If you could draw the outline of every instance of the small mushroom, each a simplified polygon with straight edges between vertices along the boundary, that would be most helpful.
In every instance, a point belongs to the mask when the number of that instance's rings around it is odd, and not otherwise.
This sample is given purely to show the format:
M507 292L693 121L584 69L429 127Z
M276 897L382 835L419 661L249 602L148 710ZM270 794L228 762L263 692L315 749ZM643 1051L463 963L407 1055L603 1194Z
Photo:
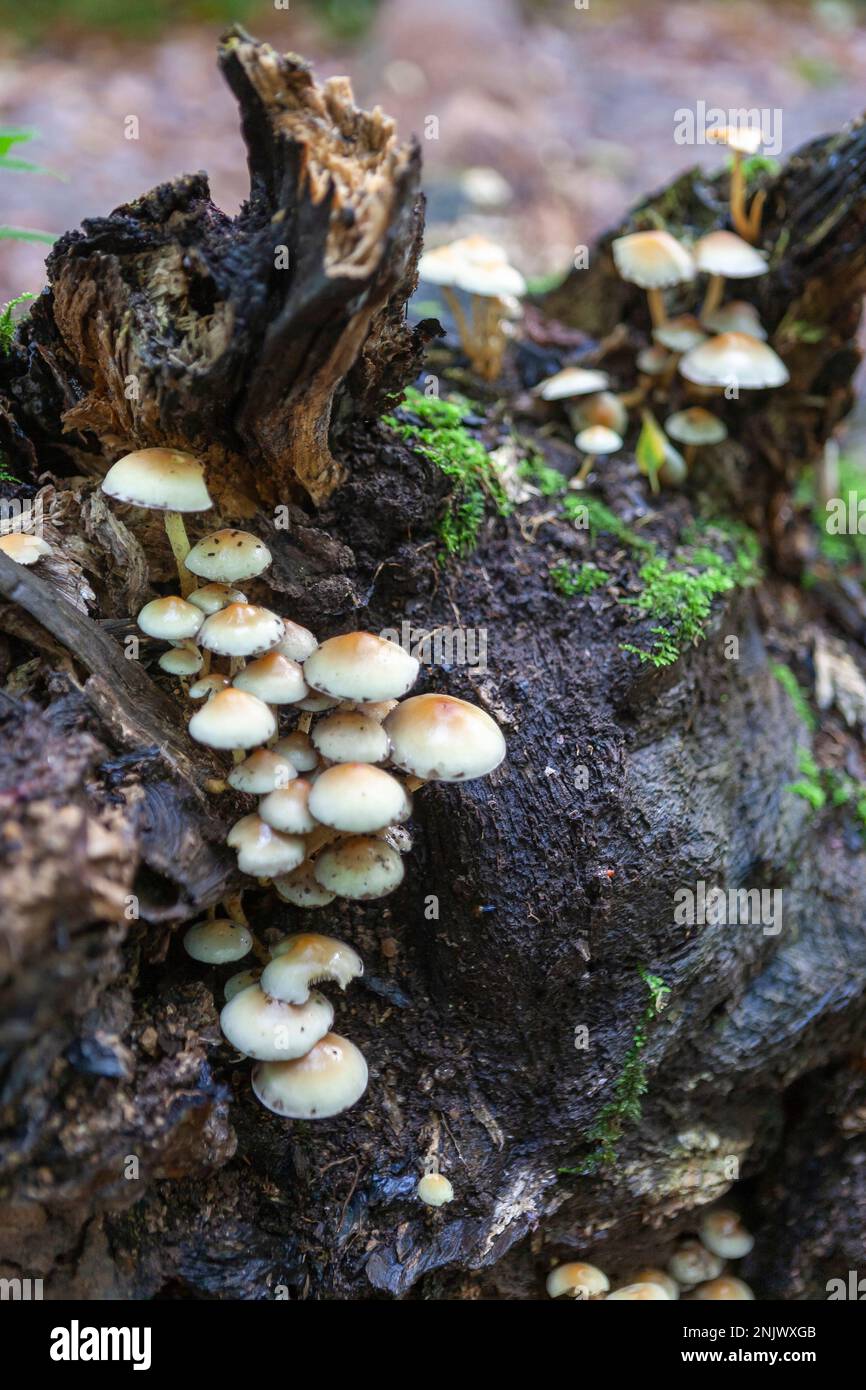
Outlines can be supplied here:
M703 1217L700 1227L700 1238L705 1247L719 1257L726 1260L742 1258L750 1253L754 1245L754 1237L745 1229L737 1212L729 1209L719 1208L709 1212Z
M534 389L534 393L546 401L554 401L578 398L603 392L609 383L608 374L602 371L573 366L563 368L552 376L541 381Z
M240 1052L261 1061L276 1061L304 1056L328 1031L333 1021L333 1009L329 1001L314 991L304 1004L296 1006L271 998L258 984L238 992L224 1006L220 1015L220 1027L225 1037Z
M724 1266L724 1261L719 1258L696 1239L687 1239L677 1247L668 1263L668 1271L681 1287L689 1288L707 1280L712 1280L720 1275Z
M272 558L268 547L256 536L248 532L227 527L201 539L189 552L186 558L186 567L193 574L208 581L229 585L258 576L271 564Z
M697 242L694 249L695 261L698 269L710 277L701 312L702 318L716 310L721 303L726 279L737 279L752 278L765 274L768 268L765 256L740 237L728 231L720 230L706 235Z
M297 778L297 771L294 766L278 754L276 746L269 749L259 748L245 759L233 767L226 779L229 785L236 790L250 794L264 796L278 788L285 787Z
M373 764L383 762L388 756L390 745L388 737L380 722L358 711L339 710L316 724L311 737L316 749L324 758L333 763L356 762Z
M229 1002L237 994L253 985L258 983L262 972L260 968L252 968L237 973L229 977L225 982L223 989L225 1002Z
M706 339L707 335L697 318L687 313L668 320L653 331L653 336L657 343L674 354L679 355L702 342Z
M259 655L269 650L280 640L283 630L282 620L268 609L256 605L233 603L208 617L203 621L199 634L199 641L202 646L213 653L234 658L244 658Z
M302 835L314 831L317 821L310 812L308 804L312 788L311 783L302 778L297 778L286 785L276 788L265 795L259 805L259 815L264 822L276 830L293 835Z
M286 937L274 947L272 960L262 975L262 988L274 998L293 1004L303 1004L309 996L311 986L326 981L333 981L344 991L352 980L363 975L363 964L358 954L345 943L334 938L315 933L301 933Z
M342 832L359 835L368 834L409 818L411 814L411 800L402 784L389 773L380 768L359 762L338 763L323 771L313 784L309 797L309 810L318 822Z
M763 143L762 128L743 125L735 125L707 131L707 138L713 142L726 144L731 150L733 162L730 184L730 197L731 219L738 233L748 241L753 243L758 240L765 196L763 191L757 194L750 209L746 208L746 186L742 159L755 155Z
M658 1284L664 1291L669 1300L680 1300L680 1288L676 1281L664 1271L655 1267L644 1267L635 1272L633 1283L649 1283Z
M319 758L308 734L297 730L276 741L271 751L291 763L298 772L308 772L313 770L317 767Z
M279 654L301 664L316 650L318 643L313 633L304 627L288 619L283 619L284 629L283 637L274 649Z
M367 632L356 631L328 639L304 662L305 678L315 691L339 700L376 701L402 697L411 688L418 676L420 662L396 644Z
M590 1299L608 1292L610 1288L609 1279L602 1271L593 1265L581 1262L570 1262L556 1267L548 1274L546 1282L546 1291L551 1298L569 1297L576 1299Z
M750 302L742 300L733 300L714 309L709 313L701 317L706 328L717 334L732 332L742 333L766 341L767 333L760 320L757 309Z
M330 1118L349 1108L359 1100L366 1089L368 1078L367 1064L360 1050L349 1040L329 1032L315 1044L306 1055L295 1061L265 1062L253 1068L252 1085L257 1099L267 1108L281 1117L308 1120Z
M760 389L780 387L790 379L786 366L769 345L745 334L729 332L710 339L684 355L679 364L679 373L688 380L702 386L724 387L735 386L739 389Z
M281 654L274 649L250 663L232 679L234 686L253 694L270 705L294 704L308 694L309 688L304 678L302 667L299 663Z
M502 763L506 754L505 740L498 726L485 711L470 703L451 696L432 693L413 697L401 702L386 720L384 726L392 745L391 759L394 765L422 781L460 782L486 776Z
M242 959L252 948L253 938L246 926L224 919L213 918L203 921L190 927L184 935L183 944L186 951L193 959L208 964L224 964Z
M615 239L612 244L614 262L621 278L646 290L653 328L657 328L667 320L662 290L692 280L695 274L694 262L689 252L668 231L652 230L634 233Z
M400 854L384 841L373 837L353 836L325 849L315 861L314 876L318 883L338 896L361 901L381 898L395 890L402 881L405 872Z
M201 678L189 687L188 696L194 700L204 699L227 687L229 683L228 678L218 673L212 673Z
M299 908L310 909L327 906L335 900L336 894L326 889L317 882L314 873L314 864L307 860L289 875L273 877L273 887L281 899Z
M570 417L576 432L592 426L600 425L608 428L624 438L628 425L628 413L625 405L620 397L607 390L588 397L575 407Z
M699 1301L719 1300L724 1301L753 1301L755 1296L750 1287L744 1281L732 1276L724 1276L698 1285L689 1296L693 1299Z
M241 872L257 878L270 877L290 873L302 863L306 855L306 848L300 836L284 834L272 828L257 815L242 817L232 828L225 843L237 851L238 867Z
M606 1301L617 1301L621 1300L634 1301L666 1301L668 1296L664 1289L657 1283L647 1282L636 1282L613 1291L606 1296Z
M454 1198L454 1190L451 1181L439 1172L432 1172L423 1175L419 1180L416 1189L416 1196L426 1205L437 1208L451 1202Z
M160 656L158 664L163 671L176 676L188 676L196 674L201 670L203 663L203 657L197 646L191 641L187 641L172 648Z
M597 458L614 453L622 448L623 440L616 432L600 424L583 430L576 436L575 445L586 455L578 472L571 481L571 486L581 485L585 480Z
M187 595L188 601L197 607L208 617L233 603L247 603L247 597L243 592L227 584L219 583L212 583L193 590Z
M36 563L46 555L52 552L52 546L41 538L29 533L14 531L0 536L0 550L16 563L25 566L30 566Z
M137 619L138 626L146 635L171 642L179 642L195 637L203 624L204 618L200 610L182 598L175 596L169 596L150 601L141 609Z
M104 477L101 486L106 495L124 503L164 512L165 530L176 561L182 593L185 597L193 586L185 562L190 552L190 546L182 514L206 511L214 506L206 486L202 464L192 454L169 448L146 448L131 452L115 462Z
M509 264L505 250L484 236L470 235L423 255L418 266L420 278L440 287L454 317L462 345L474 370L485 380L495 380L500 371L507 339L502 323L514 312L508 301L518 300L527 289L521 273ZM472 317L470 323L454 290L469 293Z
M190 736L196 741L216 749L246 749L260 746L276 733L276 720L268 706L256 697L245 692L228 687L215 693L193 715L188 725Z
M668 436L685 445L685 454L686 464L690 467L693 462L697 448L721 442L727 437L728 431L723 421L709 411L701 407L691 407L671 415L665 422L665 429Z

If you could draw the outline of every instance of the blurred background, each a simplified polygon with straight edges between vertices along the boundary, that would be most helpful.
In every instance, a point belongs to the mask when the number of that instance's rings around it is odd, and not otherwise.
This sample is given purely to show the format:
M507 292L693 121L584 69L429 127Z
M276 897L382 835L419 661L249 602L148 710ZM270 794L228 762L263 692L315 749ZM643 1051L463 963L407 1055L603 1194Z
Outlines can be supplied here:
M380 103L422 141L431 240L440 240L455 224L478 227L507 242L517 264L536 282L558 272L635 198L698 160L712 167L725 158L718 147L685 147L674 140L676 110L703 100L708 106L781 108L783 156L804 141L857 115L866 103L866 4L847 0L700 0L378 0L4 0L0 0L0 122L7 129L34 131L34 139L8 150L54 173L0 169L3 223L58 233L181 172L207 169L216 203L233 213L246 193L246 169L232 98L215 71L214 48L221 26L237 18L257 36L310 58L320 75L349 72L360 103ZM0 298L41 287L46 245L4 240L0 246Z

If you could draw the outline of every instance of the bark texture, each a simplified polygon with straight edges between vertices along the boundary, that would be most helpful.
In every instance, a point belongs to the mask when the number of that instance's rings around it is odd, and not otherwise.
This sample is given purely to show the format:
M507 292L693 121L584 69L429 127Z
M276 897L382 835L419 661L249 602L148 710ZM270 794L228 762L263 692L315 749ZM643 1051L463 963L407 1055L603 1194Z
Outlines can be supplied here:
M757 526L768 547L765 582L716 606L708 637L667 670L651 674L620 647L647 630L607 591L565 600L547 582L552 559L593 557L626 595L637 591L635 562L615 537L577 532L536 498L509 520L487 519L475 554L442 569L434 535L448 480L373 418L414 377L435 325L405 326L421 230L417 149L398 145L386 117L356 111L345 82L315 87L305 67L232 31L219 62L239 101L250 163L251 199L235 221L212 206L203 174L179 179L63 238L49 260L49 283L0 378L2 437L26 499L39 496L57 553L35 574L0 556L0 842L2 1270L44 1278L48 1296L271 1298L279 1285L299 1297L539 1297L552 1259L590 1257L617 1279L651 1257L658 1264L701 1205L728 1190L734 1178L759 1241L749 1269L759 1296L815 1297L863 1251L865 1104L866 869L859 832L845 807L815 815L788 790L807 731L770 665L780 659L807 673L822 642L863 671L861 599L831 578L808 593L794 585L811 545L790 490L849 404L865 266L866 132L861 126L801 151L768 187L767 243L776 249L756 297L792 385L726 406L732 437L687 495L667 494L652 507L630 456L602 475L604 501L669 554L690 518L725 501ZM185 446L206 458L220 513L266 535L276 563L251 591L322 636L352 627L464 625L487 630L489 670L429 668L424 684L481 702L504 726L510 758L488 781L420 792L405 883L393 897L366 906L335 902L315 925L352 942L366 960L366 976L335 1002L339 1027L371 1061L371 1087L358 1107L322 1125L289 1124L261 1110L217 1026L223 976L186 958L176 928L239 885L221 838L248 801L201 792L214 766L185 736L182 707L150 660L126 662L120 647L143 600L171 576L171 554L147 516L107 508L95 479L130 444ZM626 386L647 327L643 302L614 276L605 238L591 262L543 305L535 342L520 349L506 389L512 395L557 362L565 341ZM671 1000L647 1032L644 1114L624 1129L615 1163L580 1177L590 1127L612 1095L648 1001L640 967L663 977ZM784 928L675 926L674 891L699 883L784 890ZM723 186L690 175L636 211L629 222L697 233L724 222ZM818 737L863 781L862 720L831 697ZM456 1202L434 1213L413 1198L423 1160L433 1153L455 1186ZM303 915L256 888L244 900L260 931L299 929ZM491 449L511 434L499 411L472 426ZM728 635L739 637L739 661L724 657Z

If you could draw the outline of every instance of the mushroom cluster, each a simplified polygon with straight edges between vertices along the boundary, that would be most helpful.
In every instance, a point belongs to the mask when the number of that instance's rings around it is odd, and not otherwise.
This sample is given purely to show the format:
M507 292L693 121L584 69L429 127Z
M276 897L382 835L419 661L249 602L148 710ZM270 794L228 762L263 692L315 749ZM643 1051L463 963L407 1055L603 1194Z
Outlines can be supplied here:
M472 234L425 253L419 261L419 278L439 287L454 317L461 343L474 370L485 380L495 380L499 375L507 342L508 321L521 316L520 299L526 292L526 283L518 270L509 264L505 249L481 234ZM456 291L468 295L469 313L465 311Z
M727 1208L715 1208L705 1215L700 1224L700 1238L683 1239L675 1249L665 1269L650 1266L634 1271L629 1282L611 1291L608 1276L592 1264L574 1262L556 1266L547 1276L546 1289L549 1297L596 1301L602 1300L623 1301L678 1300L682 1295L688 1300L754 1300L754 1293L743 1281L726 1271L727 1262L743 1258L754 1247L754 1239L744 1227L738 1212Z

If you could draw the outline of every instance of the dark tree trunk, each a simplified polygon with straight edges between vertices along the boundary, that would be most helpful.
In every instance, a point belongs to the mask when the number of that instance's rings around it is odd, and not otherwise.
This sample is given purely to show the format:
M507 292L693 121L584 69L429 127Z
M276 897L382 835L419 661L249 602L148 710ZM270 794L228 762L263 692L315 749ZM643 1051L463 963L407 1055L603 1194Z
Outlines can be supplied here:
M778 659L808 671L816 643L849 639L845 655L862 668L863 607L829 576L810 592L794 587L808 543L790 488L849 405L866 260L866 134L862 127L802 150L768 188L768 244L777 247L758 305L793 378L789 388L738 402L720 467L703 476L700 501L741 511L767 542L765 581L716 605L708 638L654 675L620 648L647 630L605 591L565 600L547 582L552 559L593 555L629 592L635 569L617 539L577 532L538 504L485 524L477 552L442 569L434 535L447 480L374 418L415 375L436 325L405 326L421 232L417 149L397 144L386 118L357 112L343 83L315 88L305 69L234 32L219 59L240 104L251 172L250 202L233 222L211 205L204 175L182 178L64 238L49 258L49 283L1 376L3 441L19 472L41 473L47 537L59 546L39 578L0 555L0 778L3 1229L0 1266L44 1278L48 1295L272 1298L278 1284L309 1297L540 1295L550 1259L573 1252L623 1277L639 1261L661 1261L696 1209L738 1180L759 1239L750 1272L761 1295L815 1296L854 1259L849 1212L866 1213L864 1034L866 864L848 810L811 810L789 791L808 732L770 667ZM220 516L266 534L276 560L258 594L318 632L459 623L487 631L489 671L430 669L425 683L480 702L503 724L510 758L489 781L420 792L405 883L392 897L366 906L336 902L315 923L359 948L367 973L339 1002L339 1027L369 1056L372 1083L361 1105L322 1125L289 1124L261 1110L217 1025L222 980L184 956L176 928L240 885L221 839L246 802L201 791L214 766L186 737L180 702L119 647L150 587L171 577L171 557L158 528L109 510L95 480L129 444L186 446L206 458ZM628 386L632 348L646 331L644 303L613 275L607 240L543 308L585 334L586 355ZM664 978L670 1003L647 1029L644 1113L622 1127L615 1161L583 1176L593 1123L612 1097L649 999L641 968ZM783 930L674 924L674 893L699 883L783 890ZM723 221L722 187L693 175L654 199L631 220L699 232ZM632 523L648 505L631 457L602 476L606 503ZM663 493L648 524L661 553L672 552L698 501ZM413 1198L422 1160L435 1149L457 1199L434 1213ZM256 889L245 900L259 929L298 929L303 916ZM845 751L847 773L866 781L857 740L829 708L818 737ZM478 429L492 447L505 431L492 417ZM739 637L739 660L726 659L726 636Z

